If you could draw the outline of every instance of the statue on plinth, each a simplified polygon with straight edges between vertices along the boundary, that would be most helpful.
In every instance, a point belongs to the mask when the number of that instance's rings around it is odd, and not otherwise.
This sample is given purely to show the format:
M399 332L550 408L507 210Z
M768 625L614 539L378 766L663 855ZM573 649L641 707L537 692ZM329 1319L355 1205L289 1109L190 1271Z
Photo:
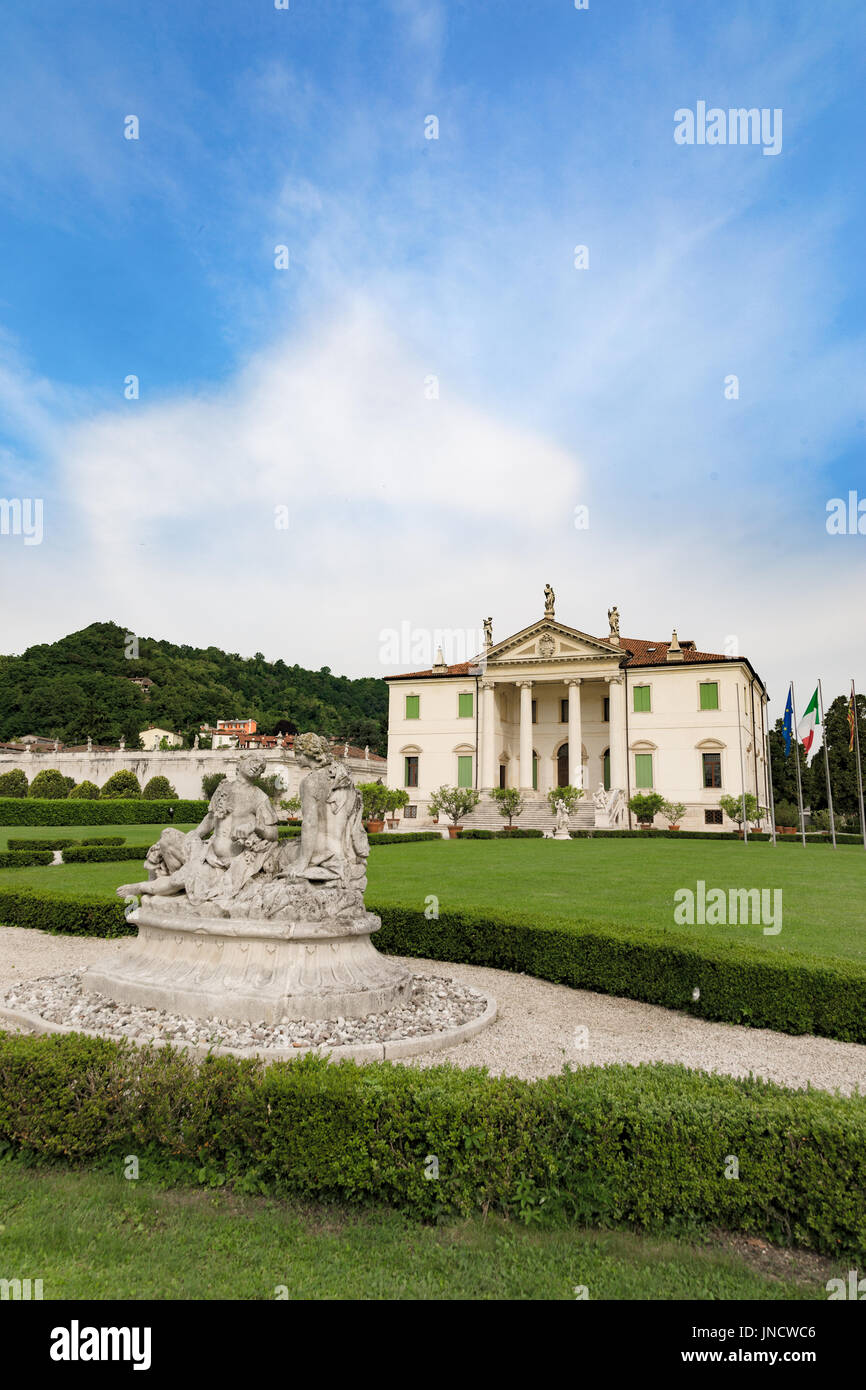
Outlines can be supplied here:
M611 638L620 636L619 625L619 615L617 606L612 606L608 611L608 615L610 632L609 634Z
M563 799L557 799L555 803L556 821L553 839L570 839L569 824L569 811L567 805Z
M546 583L544 591L544 599L545 603L544 614L545 617L554 618L555 595L554 591L549 583Z
M84 988L122 1002L210 1017L278 1022L282 1019L360 1017L406 1003L412 992L412 973L403 965L378 953L369 938L382 924L364 905L369 845L362 821L362 798L345 765L335 758L326 739L310 733L294 737L295 760L305 771L300 787L302 821L301 834L280 841L274 800L258 785L267 765L259 753L242 756L235 780L219 782L201 823L186 834L169 825L147 853L148 880L118 887L119 896L142 903L126 916L140 931L110 960L90 968L81 979Z

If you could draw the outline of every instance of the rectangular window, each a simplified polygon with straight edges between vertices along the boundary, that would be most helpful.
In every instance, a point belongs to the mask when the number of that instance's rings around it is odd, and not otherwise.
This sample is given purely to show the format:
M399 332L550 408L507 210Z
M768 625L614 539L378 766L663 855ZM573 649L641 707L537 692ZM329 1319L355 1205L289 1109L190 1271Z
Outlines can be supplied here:
M568 699L561 699L560 723L567 724L568 720Z
M463 718L472 718L474 713L473 704L473 692L463 693L458 694L458 717Z
M537 721L537 702L534 698L531 702L531 721L534 725Z
M704 814L705 825L721 825L723 822L723 812L719 809L713 810L707 809Z
M419 758L417 755L405 757L404 787L418 788Z
M718 682L702 682L700 685L700 710L717 710L719 707Z
M653 788L653 761L652 754L635 754L635 787L639 790Z
M721 755L717 752L704 752L702 756L703 776L703 784L704 788L718 789L722 787L721 772Z
M649 685L633 686L633 708L634 712L650 712L651 708L650 698L651 694L651 688Z
M418 719L420 716L420 697L417 695L407 695L405 698L405 719Z
M602 722L609 722L610 718L610 702L609 697L603 697L603 705Z
M461 788L471 788L473 785L473 760L472 755L459 755L457 760L458 766L458 776L457 785Z
M403 809L403 817L406 819L417 819L417 805L407 805Z

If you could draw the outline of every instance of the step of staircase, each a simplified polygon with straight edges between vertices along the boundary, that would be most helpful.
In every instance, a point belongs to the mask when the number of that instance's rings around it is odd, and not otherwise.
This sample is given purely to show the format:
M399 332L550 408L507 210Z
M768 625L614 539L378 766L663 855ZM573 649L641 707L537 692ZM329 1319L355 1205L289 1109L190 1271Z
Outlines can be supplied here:
M528 800L524 810L514 821L515 826L522 829L540 829L548 832L555 828L555 817L545 797ZM461 822L465 828L498 830L506 826L507 822L499 813L496 803L490 798L482 794L482 799L476 809ZM592 797L585 797L569 819L569 830L587 830L595 827L595 811Z

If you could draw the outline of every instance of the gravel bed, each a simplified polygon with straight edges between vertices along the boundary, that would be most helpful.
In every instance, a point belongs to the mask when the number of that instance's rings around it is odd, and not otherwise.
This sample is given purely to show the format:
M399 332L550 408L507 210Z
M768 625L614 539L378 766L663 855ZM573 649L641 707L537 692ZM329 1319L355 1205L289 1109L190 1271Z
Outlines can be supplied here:
M334 1047L418 1038L451 1030L480 1016L487 1006L487 997L477 989L437 976L414 975L411 998L403 1005L363 1018L342 1018L309 1022L285 1018L277 1025L238 1023L216 1017L197 1019L160 1010L120 1003L81 988L81 971L20 982L0 996L0 1006L39 1016L48 1021L142 1042L157 1039L177 1044L200 1044L234 1048L256 1047L261 1049L312 1046Z
M740 1076L752 1074L790 1088L812 1086L831 1092L866 1094L866 1046L807 1035L796 1036L704 1020L653 1005L548 983L529 976L480 967L406 958L402 963L432 979L447 978L497 998L498 1014L494 1023L475 1037L446 1052L420 1053L406 1060L406 1065L486 1066L492 1074L508 1074L528 1079L558 1074L566 1063L573 1066L669 1061L705 1071ZM49 935L32 929L0 927L0 990L52 973L67 973L104 959L123 947L123 942Z

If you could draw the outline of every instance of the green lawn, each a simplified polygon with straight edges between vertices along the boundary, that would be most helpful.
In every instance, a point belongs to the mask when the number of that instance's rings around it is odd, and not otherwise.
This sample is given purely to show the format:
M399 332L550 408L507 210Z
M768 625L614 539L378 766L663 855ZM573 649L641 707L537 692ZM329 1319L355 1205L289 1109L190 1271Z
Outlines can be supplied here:
M712 1249L621 1232L597 1232L579 1229L531 1229L493 1217L423 1227L389 1210L350 1211L342 1207L236 1196L223 1191L168 1190L106 1174L26 1168L16 1162L0 1162L0 1268L5 1278L42 1278L44 1299L273 1299L282 1285L291 1299L571 1300L582 1285L591 1299L642 1300L717 1299L825 1299L828 1269L812 1258L745 1258L720 1242ZM765 1273L767 1265L781 1268L780 1278Z
M32 840L69 839L80 842L85 839L113 836L122 836L126 845L142 845L148 847L158 839L165 825L158 824L110 824L106 825L39 826L29 825L14 827L0 827L0 849L8 849L8 839ZM180 824L176 827L184 832L193 829L192 825Z
M866 963L866 853L859 846L799 845L743 844L735 841L585 839L562 842L545 840L491 841L431 841L405 846L373 846L370 857L367 902L371 908L398 903L423 909L430 894L438 898L440 912L471 910L503 919L532 917L549 922L589 921L651 927L694 940L740 940L769 951L796 951L825 958L838 956ZM694 889L699 878L709 887L781 889L784 921L779 935L764 935L761 926L679 926L674 923L674 891L684 887ZM78 892L111 895L117 885L143 876L143 865L131 862L0 870L0 885L37 887L59 893ZM154 839L160 827L121 827L123 831L150 830Z

